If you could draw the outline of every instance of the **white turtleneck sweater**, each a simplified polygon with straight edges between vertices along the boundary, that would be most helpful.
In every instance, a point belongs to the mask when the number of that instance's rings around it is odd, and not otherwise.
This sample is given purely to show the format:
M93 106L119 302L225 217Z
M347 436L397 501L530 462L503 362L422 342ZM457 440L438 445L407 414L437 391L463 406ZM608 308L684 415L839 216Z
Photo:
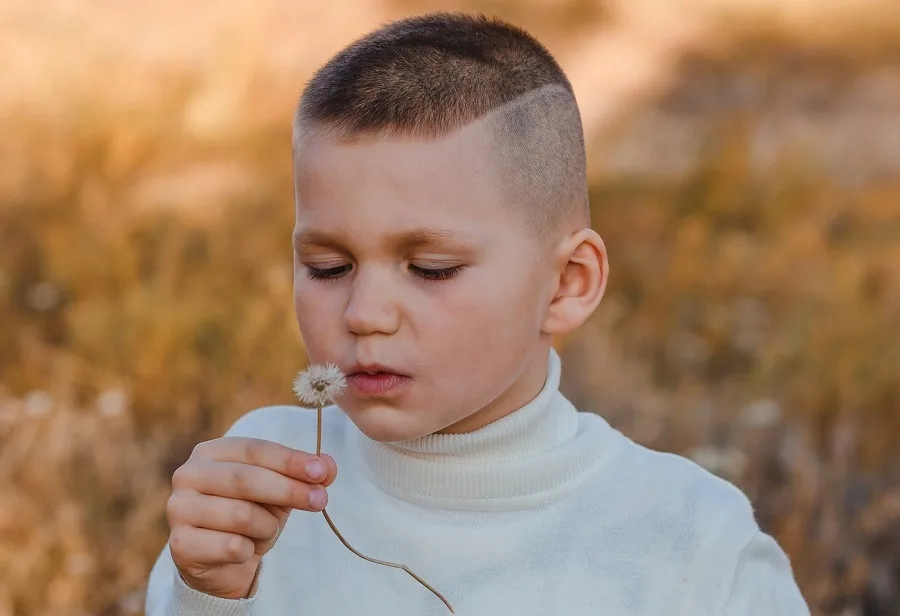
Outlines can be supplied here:
M428 436L411 441L387 444L368 439L337 406L324 411L323 449L338 461L339 477L329 490L328 512L347 540L364 555L405 564L443 593L459 615L472 616L804 616L810 613L794 581L788 559L778 545L757 527L749 501L738 489L683 458L646 449L631 441L594 414L578 412L559 392L560 360L552 350L546 383L536 399L512 414L472 433ZM177 573L167 548L163 550L150 575L146 606L147 616L263 615L268 616L444 616L448 608L404 572L363 561L338 542L321 514L293 512L276 546L264 557L256 592L251 599L232 600L209 596L188 587ZM315 447L315 412L289 405L257 409L238 420L228 434L267 439L306 451Z

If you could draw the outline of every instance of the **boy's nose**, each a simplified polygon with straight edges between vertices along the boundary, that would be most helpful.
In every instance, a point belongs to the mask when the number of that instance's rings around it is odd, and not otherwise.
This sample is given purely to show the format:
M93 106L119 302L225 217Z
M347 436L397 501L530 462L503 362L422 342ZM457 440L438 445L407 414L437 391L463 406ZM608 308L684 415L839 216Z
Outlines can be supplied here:
M399 312L395 303L390 296L386 280L379 281L377 275L373 273L366 274L360 271L353 281L350 296L344 315L344 321L347 331L355 335L392 334L396 332L399 326Z

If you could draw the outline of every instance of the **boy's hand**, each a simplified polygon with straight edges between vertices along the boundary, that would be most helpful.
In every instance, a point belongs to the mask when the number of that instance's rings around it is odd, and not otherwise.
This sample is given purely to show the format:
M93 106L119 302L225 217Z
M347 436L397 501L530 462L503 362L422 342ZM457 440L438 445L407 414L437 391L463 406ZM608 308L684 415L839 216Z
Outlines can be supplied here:
M324 509L327 498L324 488L334 481L337 471L333 458L324 454L320 457L266 440L236 437L223 437L197 445L186 463L176 470L172 479L173 490L166 511L170 528L169 547L176 566L185 582L194 589L217 597L237 599L248 595L262 557L275 545L293 508L316 512Z

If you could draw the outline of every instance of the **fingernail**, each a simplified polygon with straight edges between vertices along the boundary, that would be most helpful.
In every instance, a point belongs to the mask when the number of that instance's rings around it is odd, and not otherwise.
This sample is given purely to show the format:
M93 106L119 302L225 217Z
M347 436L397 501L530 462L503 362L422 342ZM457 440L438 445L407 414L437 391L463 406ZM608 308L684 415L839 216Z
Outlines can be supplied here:
M310 507L316 510L320 510L324 508L326 504L327 496L325 490L321 488L315 488L310 492L309 499Z
M324 477L326 473L326 469L324 463L318 460L313 460L308 463L306 467L308 475L311 479L318 479Z

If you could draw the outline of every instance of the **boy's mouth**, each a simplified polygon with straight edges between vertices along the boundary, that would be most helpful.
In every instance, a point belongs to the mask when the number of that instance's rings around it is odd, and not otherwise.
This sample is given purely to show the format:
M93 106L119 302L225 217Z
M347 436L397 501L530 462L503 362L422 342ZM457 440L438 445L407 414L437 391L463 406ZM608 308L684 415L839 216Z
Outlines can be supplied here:
M406 375L400 374L388 367L378 364L368 364L366 365L354 365L347 372L348 383L357 395L368 396L383 396L397 392L410 378Z

